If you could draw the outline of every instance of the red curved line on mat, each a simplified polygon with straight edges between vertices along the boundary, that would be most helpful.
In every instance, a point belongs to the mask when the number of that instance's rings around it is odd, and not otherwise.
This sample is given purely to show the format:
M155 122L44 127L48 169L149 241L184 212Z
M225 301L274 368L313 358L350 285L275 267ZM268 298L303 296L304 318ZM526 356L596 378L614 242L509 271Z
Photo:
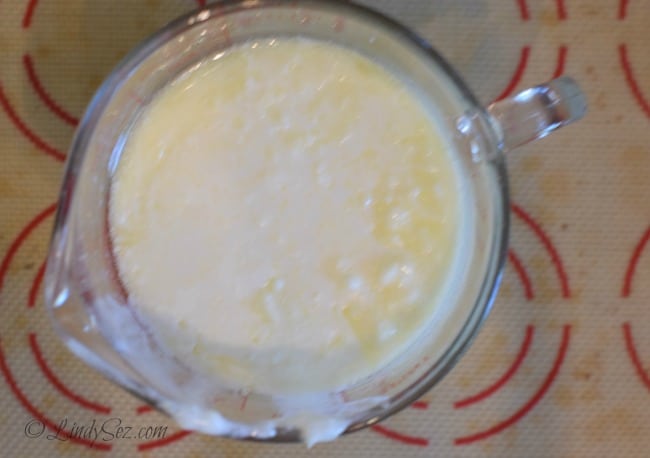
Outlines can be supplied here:
M515 89L519 83L522 78L526 68L531 48L529 45L522 47L519 61L515 70L509 82L506 87L502 92L496 99L495 101L499 101L509 96Z
M47 143L31 130L16 112L10 103L0 83L0 104L7 115L16 128L33 144L47 154L62 162L65 160L65 155L61 152Z
M529 401L522 406L515 414L503 421L484 431L471 435L454 439L454 445L467 445L482 440L499 433L518 422L536 406L546 393L553 383L559 372L563 362L569 345L571 326L566 324L563 329L563 335L554 364L540 388Z
M528 21L530 18L528 7L526 1L527 0L517 0L517 4L519 8L520 14L521 19L524 21Z
M425 438L415 436L411 436L400 433L379 425L372 426L372 430L390 439L410 445L425 447L429 445L429 440Z
M137 447L139 451L144 451L159 447L165 446L182 439L193 432L182 430L166 438L140 444Z
M553 74L553 78L557 78L561 76L564 72L565 63L568 50L567 45L561 45L558 49L558 54L556 66Z
M429 405L429 403L425 401L416 401L410 406L415 409L424 410L428 409Z
M508 260L513 266L524 288L525 296L527 300L533 300L534 294L532 283L524 265L513 250L508 250Z
M538 223L526 212L522 208L515 204L512 204L511 207L516 216L529 226L534 233L538 238L550 256L552 262L555 267L561 286L563 298L569 298L571 295L568 277L564 268L562 260L558 252L549 237Z
M60 106L49 94L42 84L35 70L31 56L28 54L23 55L23 64L27 73L30 84L43 103L57 116L65 122L75 127L79 122L77 118L71 115Z
M528 325L526 329L526 332L524 340L521 345L520 349L513 362L506 372L495 382L487 388L476 394L454 403L454 408L458 409L466 407L486 399L504 387L519 369L527 355L533 340L534 332L534 326Z
M622 297L629 297L631 294L633 281L639 260L650 238L650 227L649 227L635 248L633 252L626 271L622 292Z
M650 105L644 96L642 91L636 80L627 55L627 49L625 44L620 44L619 46L620 62L627 84L638 103L641 108L648 117L650 117Z
M31 24L32 17L33 15L38 2L38 0L29 0L25 13L23 17L22 26L25 30L27 27L28 29Z
M111 412L111 408L98 403L90 401L68 389L64 384L53 372L48 365L38 344L35 333L29 333L29 341L30 347L39 367L45 376L61 394L77 404L85 408L99 413L108 414Z
M567 19L567 13L564 0L556 0L556 5L557 15L559 20L562 21Z
M627 352L634 367L638 376L647 389L650 390L650 377L646 371L644 370L643 365L640 359L632 336L631 327L630 323L627 322L622 325L623 331L626 347Z
M618 19L621 20L625 19L627 15L628 0L620 0L619 4Z
M0 292L2 291L4 280L9 268L9 266L13 258L17 251L34 229L55 212L56 208L56 204L52 204L37 215L26 225L11 244L0 265Z
M242 403L241 401L240 406L239 410L241 411L244 411L246 407L249 396L250 395L246 395L242 397Z
M32 283L29 293L27 306L30 308L34 308L36 301L36 297L43 279L46 267L47 259L41 264L38 270L36 275Z
M154 410L153 407L152 407L148 405L142 405L136 409L136 414L139 414L137 415L148 413Z
M104 443L97 443L86 439L71 435L70 431L61 430L57 424L45 416L37 409L33 406L18 386L8 366L0 343L0 370L3 374L11 390L14 395L22 405L35 419L39 421L59 437L74 443L82 444L90 448L106 451L110 451L113 445Z
M70 431L60 430L58 425L53 421L46 417L35 407L30 402L18 386L12 374L6 361L0 341L0 369L12 392L20 403L33 417L62 438L66 438L72 442L101 450L111 450L112 444L97 443L78 437L70 436ZM32 219L21 231L11 244L0 265L0 293L1 293L6 275L13 258L18 250L29 236L43 221L54 213L56 209L56 203L43 210Z

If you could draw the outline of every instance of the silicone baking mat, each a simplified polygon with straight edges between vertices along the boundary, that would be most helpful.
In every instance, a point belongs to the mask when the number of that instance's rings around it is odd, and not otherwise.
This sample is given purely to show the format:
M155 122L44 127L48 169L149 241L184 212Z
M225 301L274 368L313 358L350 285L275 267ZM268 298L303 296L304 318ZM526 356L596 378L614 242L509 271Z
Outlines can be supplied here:
M0 455L12 457L55 456L176 457L463 457L478 456L511 457L650 456L650 246L650 52L650 0L404 0L367 2L414 27L442 51L486 103L562 73L573 75L586 90L590 107L586 120L509 155L513 200L511 245L503 286L492 313L470 351L444 381L408 409L373 428L307 450L304 446L244 443L183 432L168 418L152 411L71 356L49 327L42 300L43 265L65 153L85 105L108 71L133 45L174 17L201 5L193 0L1 0L0 9L0 333Z

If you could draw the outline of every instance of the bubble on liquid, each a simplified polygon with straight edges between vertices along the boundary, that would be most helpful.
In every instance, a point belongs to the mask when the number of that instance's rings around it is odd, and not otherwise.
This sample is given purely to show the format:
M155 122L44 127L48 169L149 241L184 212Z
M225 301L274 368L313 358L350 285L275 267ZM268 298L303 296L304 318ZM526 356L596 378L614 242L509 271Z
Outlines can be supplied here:
M338 141L339 145L342 145L349 141L352 137L352 135L351 134L347 134L340 140Z
M394 323L384 320L378 323L378 336L381 341L385 341L397 334L397 329Z
M284 279L280 278L276 279L275 279L273 283L273 289L277 292L282 291L284 288L286 283Z
M353 276L348 279L348 289L352 291L357 292L361 291L364 285L364 281L362 277L358 276Z
M347 257L341 257L336 261L335 266L338 271L342 273L345 273L351 270L353 266L351 259Z
M399 275L400 271L398 264L393 264L382 274L381 280L384 285L387 285L396 281Z
M261 228L264 228L268 226L270 221L271 220L267 217L263 217L265 218L261 218L258 222L258 226Z
M395 231L408 225L411 221L411 211L396 209L391 212L390 219L390 225L391 229Z
M409 276L413 275L414 271L414 269L412 265L410 264L404 264L400 267L400 271L403 275L408 276Z

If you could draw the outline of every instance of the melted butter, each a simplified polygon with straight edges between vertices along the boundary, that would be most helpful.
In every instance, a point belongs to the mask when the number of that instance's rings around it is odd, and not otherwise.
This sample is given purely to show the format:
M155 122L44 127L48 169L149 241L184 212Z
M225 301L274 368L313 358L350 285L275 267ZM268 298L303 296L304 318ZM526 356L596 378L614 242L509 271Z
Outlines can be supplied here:
M174 354L203 371L215 374L226 384L268 393L318 392L343 388L383 367L402 352L428 324L452 264L458 240L458 178L446 143L433 116L404 84L373 61L334 45L295 39L286 39L235 48L217 59L209 59L162 90L134 126L125 147L111 189L110 224L120 274L138 311Z

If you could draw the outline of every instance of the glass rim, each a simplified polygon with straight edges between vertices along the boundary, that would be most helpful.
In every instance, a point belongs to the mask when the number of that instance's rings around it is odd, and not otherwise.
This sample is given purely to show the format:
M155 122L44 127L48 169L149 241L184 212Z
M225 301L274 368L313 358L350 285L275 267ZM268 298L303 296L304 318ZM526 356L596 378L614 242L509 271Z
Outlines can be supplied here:
M137 45L119 62L104 80L90 101L80 121L70 147L64 170L63 183L53 229L52 244L57 239L54 235L64 228L71 206L68 184L80 169L96 128L114 94L129 77L130 73L142 63L156 50L175 37L216 17L224 18L238 11L293 6L297 8L329 9L359 17L376 27L389 32L392 37L403 40L410 46L423 52L423 59L440 68L462 97L482 119L486 125L491 126L490 116L456 71L431 44L415 32L387 15L367 6L344 0L221 0L185 14L173 20ZM495 214L487 264L478 295L458 333L441 355L418 379L400 392L391 396L386 407L378 414L368 415L348 425L343 434L354 432L373 425L407 407L436 385L453 367L470 345L488 314L496 296L506 258L510 223L508 182L505 161L496 141L489 139L490 144L498 153L482 160L490 172L490 181L498 192L493 194L497 209ZM272 438L249 437L245 440L269 442L295 442L300 440L299 430L285 429ZM155 406L156 402L127 388L132 393Z

